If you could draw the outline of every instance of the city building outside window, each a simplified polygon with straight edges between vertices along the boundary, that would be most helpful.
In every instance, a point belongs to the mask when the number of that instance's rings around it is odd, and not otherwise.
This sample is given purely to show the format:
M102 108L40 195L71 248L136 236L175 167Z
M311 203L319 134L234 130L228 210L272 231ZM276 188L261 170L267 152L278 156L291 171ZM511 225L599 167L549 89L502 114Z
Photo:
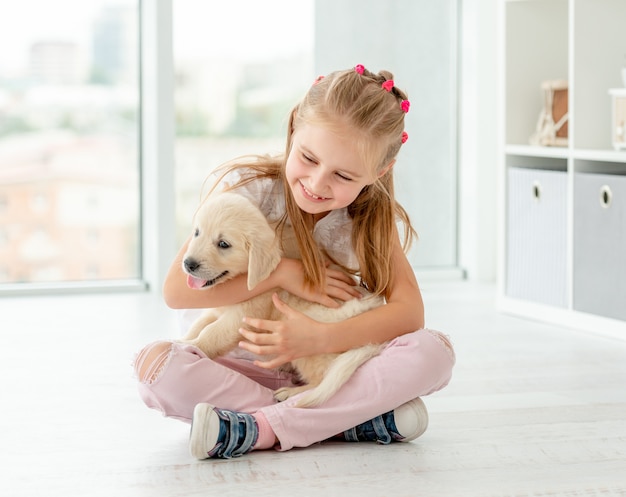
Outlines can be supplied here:
M138 0L93 0L89 2L22 0L4 9L0 22L0 76L0 288L5 284L77 282L93 280L119 280L140 278L139 249L140 245L139 130Z

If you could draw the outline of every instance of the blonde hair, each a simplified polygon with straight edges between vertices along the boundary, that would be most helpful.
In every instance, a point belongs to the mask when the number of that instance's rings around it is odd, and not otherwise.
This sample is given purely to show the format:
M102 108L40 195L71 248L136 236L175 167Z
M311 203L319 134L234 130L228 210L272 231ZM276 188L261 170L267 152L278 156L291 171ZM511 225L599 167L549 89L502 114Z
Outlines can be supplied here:
M356 140L361 159L378 178L374 183L365 187L347 209L353 221L352 244L359 264L358 268L342 268L350 273L359 276L362 284L372 292L388 296L393 284L392 252L397 235L396 220L403 224L403 248L406 252L416 234L405 211L395 199L392 168L387 168L398 154L403 141L404 117L406 112L400 105L407 98L406 94L394 86L388 92L381 84L394 79L393 75L385 70L375 74L361 67L360 72L353 69L334 72L318 80L290 113L285 154L276 157L256 156L234 161L223 166L225 171L222 177L232 170L243 167L252 169L255 173L247 176L232 189L261 177L268 177L282 181L286 203L286 212L278 228L282 229L287 218L292 224L300 251L307 284L320 289L324 285L325 259L332 259L315 242L312 235L314 224L313 216L301 210L296 204L284 174L286 161L291 151L293 132L304 123L312 123L323 126L345 126Z

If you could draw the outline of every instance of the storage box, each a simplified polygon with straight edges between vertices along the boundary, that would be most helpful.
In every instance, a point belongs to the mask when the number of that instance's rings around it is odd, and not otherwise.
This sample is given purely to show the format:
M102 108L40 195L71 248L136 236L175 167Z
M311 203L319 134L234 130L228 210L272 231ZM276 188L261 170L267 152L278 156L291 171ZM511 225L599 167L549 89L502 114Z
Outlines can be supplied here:
M567 177L566 172L510 167L508 171L506 273L506 295L512 297L562 307L567 307L567 264L566 260L567 232Z
M584 173L577 173L574 178L574 241L573 254L574 260L573 309L618 319L626 320L626 176Z

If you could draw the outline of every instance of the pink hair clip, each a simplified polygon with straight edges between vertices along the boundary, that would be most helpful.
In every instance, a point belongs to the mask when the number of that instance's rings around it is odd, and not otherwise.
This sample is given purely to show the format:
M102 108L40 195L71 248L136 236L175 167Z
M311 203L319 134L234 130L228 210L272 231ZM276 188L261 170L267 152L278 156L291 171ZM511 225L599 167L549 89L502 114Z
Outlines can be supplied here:
M405 131L403 131L401 136L401 140L402 144L406 143L406 142L408 139L408 133Z
M363 65L361 64L357 64L355 67L355 71L359 74L361 75L363 74L365 69Z
M319 75L321 76L318 76L315 80L313 84L314 85L318 84L323 78L324 80L324 75Z
M403 112L408 113L409 111L410 106L410 102L407 100L402 100L401 104L401 108Z
M383 89L385 89L388 93L389 91L390 93L394 86L394 81L392 80L388 80L384 82L381 85Z

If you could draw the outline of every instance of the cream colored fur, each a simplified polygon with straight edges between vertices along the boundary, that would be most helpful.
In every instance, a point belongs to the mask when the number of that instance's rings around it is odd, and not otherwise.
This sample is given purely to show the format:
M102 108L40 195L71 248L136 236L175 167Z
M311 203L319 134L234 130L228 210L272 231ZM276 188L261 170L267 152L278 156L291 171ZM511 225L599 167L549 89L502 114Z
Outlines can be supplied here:
M194 233L183 260L183 270L202 283L206 281L206 287L213 286L241 274L247 273L247 287L251 289L268 277L278 264L282 255L279 241L263 214L245 197L232 193L217 193L210 196L197 211L194 221ZM381 346L372 344L339 354L326 354L296 359L292 364L306 384L300 387L278 389L275 393L277 400L284 400L300 392L311 391L299 399L297 406L308 407L320 404L332 396L350 377L359 366L379 353ZM272 292L268 292L239 304L207 310L192 326L182 341L196 345L211 358L220 356L235 348L242 338L238 331L244 316L276 320L282 317L272 303ZM282 290L279 297L293 308L320 322L338 322L383 304L383 298L366 295L361 299L354 299L335 309L303 300Z

